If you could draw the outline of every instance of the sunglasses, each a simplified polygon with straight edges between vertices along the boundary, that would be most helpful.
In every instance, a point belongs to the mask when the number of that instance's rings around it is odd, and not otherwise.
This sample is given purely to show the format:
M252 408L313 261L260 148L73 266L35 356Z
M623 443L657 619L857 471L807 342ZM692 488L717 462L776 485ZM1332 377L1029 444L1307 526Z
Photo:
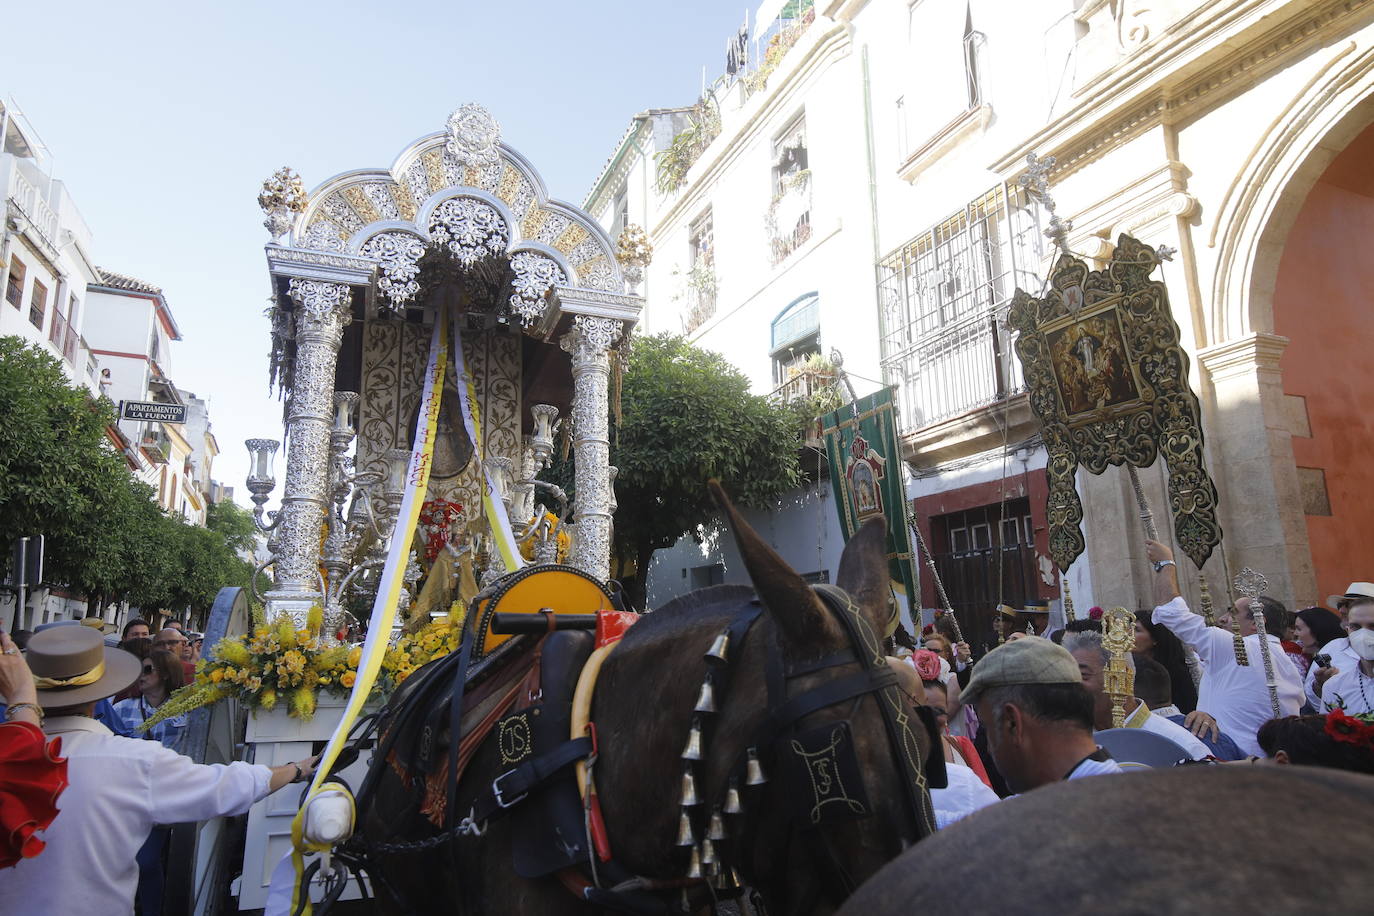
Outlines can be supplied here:
M154 673L154 666L151 664L144 664L142 670L142 674L150 674Z

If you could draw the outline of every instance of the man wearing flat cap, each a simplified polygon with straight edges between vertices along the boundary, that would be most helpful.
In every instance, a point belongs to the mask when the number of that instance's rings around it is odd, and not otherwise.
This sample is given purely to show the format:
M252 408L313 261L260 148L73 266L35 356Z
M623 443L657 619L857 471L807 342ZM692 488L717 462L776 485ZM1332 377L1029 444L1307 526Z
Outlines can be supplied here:
M1094 740L1094 699L1084 686L1078 666L1070 652L1050 641L1036 636L1026 636L993 649L975 666L970 681L959 696L963 704L974 704L993 759L1011 791L1020 794L1048 783L1119 771L1120 767Z
M99 632L87 626L61 626L34 633L25 654L33 675L45 735L62 739L62 754L67 758L69 786L59 800L59 813L44 835L47 847L41 857L22 860L14 867L0 872L0 914L89 914L132 911L138 879L137 854L154 825L197 821L246 812L253 802L311 773L313 760L273 768L241 762L209 766L196 764L156 742L116 736L92 717L95 703L129 686L141 673L140 661L130 653L105 645Z

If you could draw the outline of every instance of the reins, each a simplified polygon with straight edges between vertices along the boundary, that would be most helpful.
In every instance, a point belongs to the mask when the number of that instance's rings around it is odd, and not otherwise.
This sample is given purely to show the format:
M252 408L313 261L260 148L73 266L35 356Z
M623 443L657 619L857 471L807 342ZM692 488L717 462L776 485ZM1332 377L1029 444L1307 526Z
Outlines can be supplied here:
M837 820L870 816L890 803L887 798L868 800L851 724L864 697L872 696L882 720L888 750L902 784L903 840L915 842L935 831L934 817L927 790L927 762L913 731L913 713L905 703L876 633L847 593L831 585L813 586L824 607L839 622L849 647L789 666L776 633L764 648L764 675L768 699L765 713L713 800L698 792L698 767L705 759L723 704L728 702L734 666L764 609L758 598L736 614L704 653L708 668L693 708L691 730L679 760L683 769L677 845L688 849L688 866L684 878L664 880L636 878L613 860L601 821L592 769L595 762L595 725L590 716L596 676L610 649L597 650L592 665L584 667L573 698L572 734L564 745L498 775L464 818L454 812L451 785L446 829L423 840L365 844L358 857L435 849L464 836L482 836L489 819L501 816L528 792L571 765L588 814L586 823L591 881L560 877L585 899L601 902L623 890L622 902L630 905L631 888L672 890L685 894L690 887L704 887L714 900L718 892L740 892L737 867L759 825L757 819L744 817L745 795L770 781L764 763L783 772L791 811L787 842L810 850L816 868L806 870L808 884L827 896L847 896L857 885L822 826ZM849 665L859 668L789 696L788 682ZM804 730L803 721L814 713L849 702L847 715ZM727 821L734 824L738 847L731 841ZM789 893L798 905L814 897Z

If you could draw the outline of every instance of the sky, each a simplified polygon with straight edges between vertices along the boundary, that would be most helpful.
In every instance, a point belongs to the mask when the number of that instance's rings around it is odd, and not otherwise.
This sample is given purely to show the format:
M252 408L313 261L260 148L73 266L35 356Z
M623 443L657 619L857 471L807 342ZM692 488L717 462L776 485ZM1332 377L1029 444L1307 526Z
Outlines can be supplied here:
M298 171L308 190L343 170L387 166L414 139L441 129L456 106L477 101L497 117L504 140L534 163L552 197L580 204L636 111L692 103L700 91L703 66L710 80L723 70L726 38L743 24L749 0L632 0L591 2L431 0L189 3L138 0L86 2L0 0L0 94L14 99L51 152L53 177L65 182L92 232L95 264L160 285L184 336L164 366L177 386L209 399L212 427L221 449L212 474L248 506L246 437L282 438L280 405L267 390L269 280L262 246L269 240L255 199L263 179L285 164Z

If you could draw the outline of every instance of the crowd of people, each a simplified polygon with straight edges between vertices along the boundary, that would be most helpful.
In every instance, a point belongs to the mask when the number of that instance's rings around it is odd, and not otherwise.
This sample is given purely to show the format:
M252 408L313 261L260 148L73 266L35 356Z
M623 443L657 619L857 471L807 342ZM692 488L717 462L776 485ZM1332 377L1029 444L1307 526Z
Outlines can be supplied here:
M1210 625L1181 597L1172 553L1164 544L1150 541L1147 553L1154 569L1154 608L1136 613L1133 648L1121 660L1133 674L1132 695L1116 698L1106 689L1110 659L1099 615L1092 614L1051 632L1047 606L1001 610L1001 644L976 660L948 618L941 618L923 635L922 646L901 660L920 675L920 701L937 712L950 785L932 792L940 827L998 800L1053 782L1121 771L1123 767L1222 763L1326 766L1374 775L1374 583L1353 582L1345 594L1330 596L1329 607L1311 607L1293 613L1273 597L1240 598ZM1115 703L1125 720L1114 729Z
M931 791L938 826L944 827L980 808L1050 783L1121 772L1140 765L1257 764L1321 766L1374 774L1374 583L1356 582L1329 604L1292 613L1273 597L1241 598L1210 624L1181 597L1171 551L1151 540L1146 547L1154 570L1154 608L1136 613L1133 648L1117 662L1104 639L1102 621L1092 614L1051 632L1047 605L1003 611L1002 643L977 659L948 617L940 618L913 652L890 660L913 703L927 707L938 727L949 784ZM160 913L170 825L245 812L254 801L312 773L314 758L273 768L241 762L205 767L187 757L185 715L152 721L174 691L191 680L203 637L174 624L154 632L146 620L133 619L117 638L104 638L100 620L56 622L0 639L0 760L0 912L26 912L41 895L47 912L104 912L117 899L144 916ZM1133 673L1133 695L1117 695L1107 688L1121 662Z
M135 912L145 916L161 913L166 847L171 825L245 813L252 803L290 783L305 780L313 771L315 758L273 767L242 762L201 766L184 753L186 717L171 716L146 728L142 727L194 671L199 636L172 625L151 635L148 622L135 619L126 625L117 645L109 645L97 626L83 626L84 621L59 621L20 635L24 645L0 632L0 703L4 703L0 735L0 913L84 913Z

